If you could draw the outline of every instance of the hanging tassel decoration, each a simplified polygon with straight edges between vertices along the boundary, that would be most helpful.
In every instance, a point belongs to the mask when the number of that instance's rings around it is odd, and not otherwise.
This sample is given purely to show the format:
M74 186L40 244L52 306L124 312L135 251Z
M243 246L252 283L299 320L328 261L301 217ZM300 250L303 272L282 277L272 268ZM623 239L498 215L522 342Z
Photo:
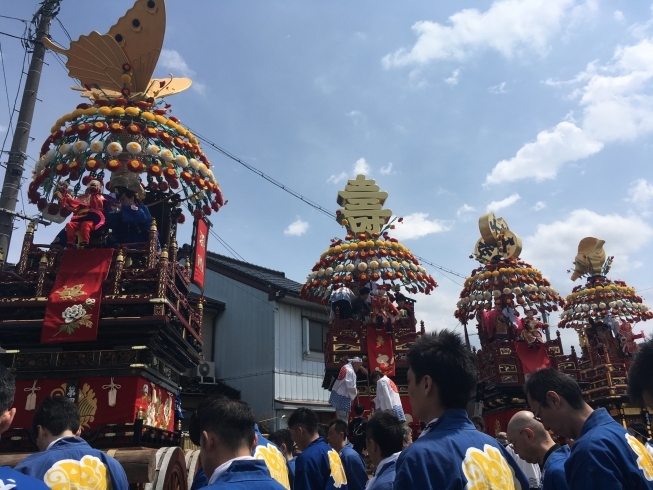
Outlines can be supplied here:
M108 396L108 405L111 407L115 407L117 400L117 390L121 388L121 385L115 384L113 376L110 378L110 384L101 386L104 389L109 389Z
M34 380L33 386L30 388L24 388L24 392L31 392L27 397L25 409L27 411L31 411L35 410L36 406L36 399L37 397L36 392L41 390L41 388L36 386L37 384L37 380Z

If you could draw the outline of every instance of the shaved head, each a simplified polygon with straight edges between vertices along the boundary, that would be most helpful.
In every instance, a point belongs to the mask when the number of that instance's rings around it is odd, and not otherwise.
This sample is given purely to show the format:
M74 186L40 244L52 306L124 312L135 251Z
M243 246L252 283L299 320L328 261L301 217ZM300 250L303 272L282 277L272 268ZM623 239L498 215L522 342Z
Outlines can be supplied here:
M549 448L555 444L550 435L541 422L537 421L531 411L526 410L518 412L514 415L508 424L507 429L507 435L514 448L515 452L523 459L529 463L540 464Z

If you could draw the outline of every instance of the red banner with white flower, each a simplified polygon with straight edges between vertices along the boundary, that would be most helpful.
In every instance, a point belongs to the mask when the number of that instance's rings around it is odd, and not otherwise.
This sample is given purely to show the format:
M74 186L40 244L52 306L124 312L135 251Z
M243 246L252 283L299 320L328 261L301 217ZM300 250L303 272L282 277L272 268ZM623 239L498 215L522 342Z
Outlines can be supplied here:
M371 373L378 367L382 373L388 376L395 376L395 364L393 342L393 337L391 333L388 333L383 330L377 330L373 327L367 326L368 359Z
M194 247L193 248L194 252L192 274L191 278L194 284L202 291L204 290L204 285L206 265L206 258L208 234L209 229L208 224L203 217L195 221Z
M48 299L42 331L41 343L92 341L97 339L98 326L103 282L107 276L111 265L114 249L74 249L64 251L57 275L55 284Z

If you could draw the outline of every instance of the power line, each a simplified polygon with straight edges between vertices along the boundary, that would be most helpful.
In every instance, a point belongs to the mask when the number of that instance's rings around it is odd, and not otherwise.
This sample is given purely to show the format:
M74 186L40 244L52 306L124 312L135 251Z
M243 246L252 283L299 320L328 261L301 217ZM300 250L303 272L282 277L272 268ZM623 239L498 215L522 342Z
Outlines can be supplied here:
M0 61L2 65L3 78L4 80L6 97L8 112L9 124L9 128L13 133L13 128L11 120L12 118L12 114L9 94L4 61L4 57L1 42L0 44Z
M254 173L262 177L269 182L314 208L330 218L335 219L335 215L327 209L286 186L280 182L237 157L230 152L216 144L204 136L196 132L191 127L187 128L200 140L229 158L235 161ZM466 279L466 276L436 264L416 255L415 256L417 259L444 273L453 275L461 278ZM462 287L460 284L445 276L456 284Z
M22 19L14 17L2 15L0 15L0 18L4 18L14 20L20 21L24 23L28 23L31 21L24 19Z
M10 112L9 117L9 126L11 127L14 115L16 111L17 100L20 93L20 89L22 84L23 77L25 73L25 65L27 58L28 52L27 47L25 47L24 56L21 72L14 101L13 107ZM7 131L3 140L2 146L0 149L0 153L4 153L6 142L10 131Z
M18 36L0 31L0 35L3 35L17 39L18 39L25 42L29 42L32 41L28 38L22 37L23 36Z
M214 236L234 258L238 259L238 258L244 262L246 262L246 261L235 249L227 244L225 240L223 239L215 232L211 229L209 229L210 234Z

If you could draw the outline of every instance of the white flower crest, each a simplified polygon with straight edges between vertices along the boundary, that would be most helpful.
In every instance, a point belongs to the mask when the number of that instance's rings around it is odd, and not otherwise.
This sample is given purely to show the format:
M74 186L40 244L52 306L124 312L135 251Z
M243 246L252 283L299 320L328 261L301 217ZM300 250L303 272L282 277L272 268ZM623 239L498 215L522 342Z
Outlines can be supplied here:
M83 317L86 313L86 310L83 305L79 304L77 305L73 305L65 309L62 315L63 318L66 323L70 323L73 321Z

